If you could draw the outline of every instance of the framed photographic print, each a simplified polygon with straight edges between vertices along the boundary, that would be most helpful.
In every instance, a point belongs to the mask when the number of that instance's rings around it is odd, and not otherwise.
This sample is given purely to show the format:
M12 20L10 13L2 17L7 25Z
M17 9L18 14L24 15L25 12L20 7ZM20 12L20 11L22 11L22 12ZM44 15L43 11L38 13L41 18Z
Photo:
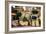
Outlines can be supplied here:
M30 32L43 31L45 30L45 4L43 3L31 2L27 2L15 1L11 2L13 1L9 1L7 2L6 3L5 9L6 7L5 11L6 9L6 14L5 12L6 16L5 14L6 18L5 22L6 20L6 30L5 28L6 32Z

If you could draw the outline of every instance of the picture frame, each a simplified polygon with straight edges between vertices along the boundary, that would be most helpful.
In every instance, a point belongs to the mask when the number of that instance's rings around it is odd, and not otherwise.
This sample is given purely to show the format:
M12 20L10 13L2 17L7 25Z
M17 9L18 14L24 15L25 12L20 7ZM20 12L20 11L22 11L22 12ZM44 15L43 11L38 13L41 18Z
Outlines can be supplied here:
M39 3L39 2L22 2L22 1L7 1L5 2L5 32L6 34L8 33L9 34L9 33L22 33L22 32L38 32L38 31L45 31L45 3ZM11 15L15 15L13 14L14 12L11 12L12 10L11 10L14 7L15 8L15 6L19 6L19 7L27 7L28 10L29 8L35 8L36 9L36 8L42 12L39 12L41 16L40 16L40 20L41 20L41 26L38 26L39 24L34 25L33 20L32 23L33 23L32 25L34 26L26 26L24 25L25 27L24 27L21 25L21 26L20 25L16 27L16 26L15 27L11 26L11 22L12 20L11 19L12 19L12 16ZM35 19L33 18L33 14L35 14L35 12L32 14L31 12L31 17L32 19ZM14 22L14 19L17 19L15 18L13 19ZM21 17L20 19L22 19ZM19 21L19 22L22 20ZM22 22L21 23L23 24ZM20 10L20 8L19 9ZM36 26L36 25L38 25ZM12 8L11 8L12 7ZM22 8L21 8L22 9ZM15 9L16 10L16 9ZM32 9L33 10L33 9ZM29 12L30 13L30 12ZM37 13L37 12L36 12ZM26 16L26 15L25 15ZM28 15L27 15L28 16ZM36 18L36 17L35 17ZM19 26L20 26L20 27ZM21 26L22 26L22 27Z

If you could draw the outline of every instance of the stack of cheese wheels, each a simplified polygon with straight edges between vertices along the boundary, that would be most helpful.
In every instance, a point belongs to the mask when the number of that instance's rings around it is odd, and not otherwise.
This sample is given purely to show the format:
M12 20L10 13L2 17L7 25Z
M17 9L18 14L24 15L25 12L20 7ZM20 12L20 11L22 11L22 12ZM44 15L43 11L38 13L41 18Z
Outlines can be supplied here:
M30 27L32 25L30 21Z
M36 26L39 26L39 20L37 18L36 22Z
M36 20L32 20L32 26L39 26L39 22L37 18Z
M35 20L32 19L32 26L35 26L35 22L36 24Z
M26 21L20 21L20 23L19 21L20 25L24 26L28 26L28 22Z

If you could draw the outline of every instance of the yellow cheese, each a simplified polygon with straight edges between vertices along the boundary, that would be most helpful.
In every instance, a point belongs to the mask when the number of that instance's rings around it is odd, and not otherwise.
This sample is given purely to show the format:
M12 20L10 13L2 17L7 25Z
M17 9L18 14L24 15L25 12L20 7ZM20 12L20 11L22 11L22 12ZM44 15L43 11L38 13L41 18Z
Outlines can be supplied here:
M39 26L39 22L37 18L36 22L36 26Z
M35 20L32 20L32 26L35 26Z
M20 24L23 26L26 25L24 26L28 26L28 22L26 20L25 22L21 21L20 20Z

